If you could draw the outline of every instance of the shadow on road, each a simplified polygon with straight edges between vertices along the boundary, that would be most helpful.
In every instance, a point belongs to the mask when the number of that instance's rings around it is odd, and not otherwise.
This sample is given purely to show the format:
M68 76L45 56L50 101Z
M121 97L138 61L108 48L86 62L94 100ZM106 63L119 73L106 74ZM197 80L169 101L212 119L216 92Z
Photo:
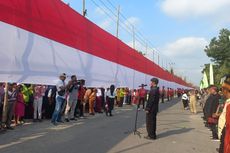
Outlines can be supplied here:
M181 123L187 123L190 121L184 120L161 120L159 121L163 122L161 121L166 122L168 123L159 123L158 126L167 125L175 125Z
M181 134L186 133L194 129L195 128L181 128L179 129L167 131L159 134L158 135L159 140L160 138L169 137L169 136Z

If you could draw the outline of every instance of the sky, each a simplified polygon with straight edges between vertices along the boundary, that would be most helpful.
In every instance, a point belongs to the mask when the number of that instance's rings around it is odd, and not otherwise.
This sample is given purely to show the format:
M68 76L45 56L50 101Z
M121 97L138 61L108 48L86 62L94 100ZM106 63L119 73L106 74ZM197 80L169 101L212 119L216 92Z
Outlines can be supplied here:
M229 16L230 12L230 0L151 0L86 0L87 18L102 28L115 36L116 34L117 8L120 4L120 15L119 38L124 42L132 47L133 47L133 30L135 34L135 49L143 51L149 59L151 59L158 63L166 69L173 67L175 73L180 76L185 77L187 81L191 82L196 85L199 85L202 75L203 64L210 63L210 59L205 54L204 50L212 38L218 36L220 29L225 28L230 29L230 20ZM65 3L69 3L72 8L82 14L82 0L64 0ZM158 62L158 54L160 58Z

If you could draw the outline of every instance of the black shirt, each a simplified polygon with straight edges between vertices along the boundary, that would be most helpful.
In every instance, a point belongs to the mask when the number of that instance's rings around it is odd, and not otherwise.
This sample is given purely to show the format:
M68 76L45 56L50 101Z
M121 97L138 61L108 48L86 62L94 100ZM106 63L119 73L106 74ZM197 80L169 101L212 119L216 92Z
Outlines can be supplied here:
M151 113L155 113L155 115L158 111L159 99L160 96L159 87L152 87L149 93L149 97L147 102L146 109L148 111Z

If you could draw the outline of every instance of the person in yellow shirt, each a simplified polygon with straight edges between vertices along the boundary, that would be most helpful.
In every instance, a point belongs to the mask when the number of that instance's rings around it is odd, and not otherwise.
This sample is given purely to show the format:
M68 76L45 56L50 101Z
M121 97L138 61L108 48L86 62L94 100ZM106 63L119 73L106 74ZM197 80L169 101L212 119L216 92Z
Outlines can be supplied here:
M118 105L118 107L122 107L123 105L124 98L125 94L125 92L124 88L121 88L120 91L120 101Z
M120 95L120 89L118 87L116 90L116 96L117 94L116 101L116 105L118 106L119 105L121 100Z

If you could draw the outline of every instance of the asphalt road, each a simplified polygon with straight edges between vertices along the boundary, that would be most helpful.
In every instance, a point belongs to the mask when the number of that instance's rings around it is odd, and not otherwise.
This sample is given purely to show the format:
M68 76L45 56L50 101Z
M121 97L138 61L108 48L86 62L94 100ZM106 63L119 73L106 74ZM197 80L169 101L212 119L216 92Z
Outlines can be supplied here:
M157 129L158 139L154 141L143 139L146 135L145 124L145 113L143 110L139 111L137 128L138 127L139 134L133 135L136 108L133 106L125 106L122 108L116 108L113 117L106 117L105 114L98 114L93 117L72 122L61 124L57 126L53 126L48 120L41 123L28 123L22 126L18 127L14 130L5 132L0 134L0 153L216 153L216 149L220 142L212 142L210 138L211 132L203 126L201 118L201 113L194 115L189 112L182 109L182 105L178 99L174 99L173 101L162 104L160 104L160 112L158 115L158 125Z

